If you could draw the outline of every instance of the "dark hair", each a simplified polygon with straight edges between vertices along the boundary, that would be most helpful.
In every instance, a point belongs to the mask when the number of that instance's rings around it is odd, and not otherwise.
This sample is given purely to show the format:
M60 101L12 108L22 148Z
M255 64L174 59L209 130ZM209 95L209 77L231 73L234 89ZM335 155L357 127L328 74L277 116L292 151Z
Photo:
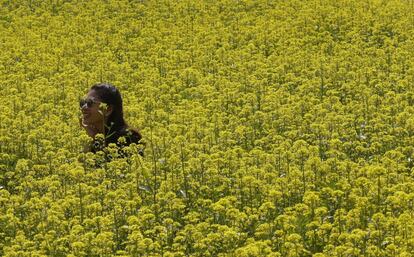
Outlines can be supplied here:
M105 143L106 147L109 143L118 143L118 139L123 136L126 140L126 144L128 145L131 143L139 143L142 137L140 133L135 129L130 128L127 124L124 119L123 112L123 107L122 98L120 93L118 89L114 86L108 83L100 83L93 85L90 89L95 91L100 101L107 104L112 107L112 112L108 117L106 121L105 128Z

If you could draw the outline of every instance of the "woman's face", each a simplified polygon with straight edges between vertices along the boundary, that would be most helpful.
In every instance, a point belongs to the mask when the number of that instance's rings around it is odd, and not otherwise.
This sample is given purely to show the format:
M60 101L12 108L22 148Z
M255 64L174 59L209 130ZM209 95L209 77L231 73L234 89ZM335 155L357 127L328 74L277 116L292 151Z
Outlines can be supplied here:
M99 108L100 103L101 103L99 98L94 90L90 90L86 96L85 99L85 103L81 107L83 122L85 124L100 124L104 121L104 117L102 113Z

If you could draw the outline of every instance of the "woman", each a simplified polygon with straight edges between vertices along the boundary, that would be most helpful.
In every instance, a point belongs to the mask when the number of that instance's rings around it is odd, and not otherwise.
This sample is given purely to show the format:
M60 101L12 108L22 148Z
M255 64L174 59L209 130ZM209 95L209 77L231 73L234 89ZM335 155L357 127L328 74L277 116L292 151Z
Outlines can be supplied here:
M80 101L80 106L82 113L82 117L80 120L81 127L84 128L89 136L94 139L92 144L85 149L85 151L97 152L97 151L101 150L110 143L115 143L119 146L125 146L134 143L139 144L142 137L138 131L129 127L125 121L123 115L123 110L122 99L119 90L111 84L105 83L101 83L92 86L85 98ZM98 134L104 134L104 140L101 142L94 137ZM122 143L117 141L120 137L124 137L126 139ZM144 155L141 151L140 155Z

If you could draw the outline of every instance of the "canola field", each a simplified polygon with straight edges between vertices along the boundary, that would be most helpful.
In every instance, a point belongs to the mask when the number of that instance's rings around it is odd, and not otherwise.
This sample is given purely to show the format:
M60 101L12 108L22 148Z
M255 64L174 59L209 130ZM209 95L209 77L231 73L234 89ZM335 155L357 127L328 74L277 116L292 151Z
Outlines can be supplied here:
M90 0L1 0L0 5L0 256L316 256L414 256L414 0L256 0L182 0ZM146 144L144 158L137 154L128 159L116 158L116 149L109 147L114 159L96 167L103 157L102 153L82 153L82 144L89 138L79 126L79 99L97 82L109 82L119 88L123 97L126 119L131 126L139 129Z

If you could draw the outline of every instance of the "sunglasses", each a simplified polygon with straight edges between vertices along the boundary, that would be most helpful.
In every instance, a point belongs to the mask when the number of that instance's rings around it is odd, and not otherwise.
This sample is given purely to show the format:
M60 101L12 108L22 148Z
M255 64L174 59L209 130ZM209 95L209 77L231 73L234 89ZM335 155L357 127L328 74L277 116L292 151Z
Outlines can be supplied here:
M81 109L86 105L87 108L89 108L93 106L93 104L98 103L100 102L98 101L97 101L91 98L83 98L85 99L81 99L79 102L80 107Z

